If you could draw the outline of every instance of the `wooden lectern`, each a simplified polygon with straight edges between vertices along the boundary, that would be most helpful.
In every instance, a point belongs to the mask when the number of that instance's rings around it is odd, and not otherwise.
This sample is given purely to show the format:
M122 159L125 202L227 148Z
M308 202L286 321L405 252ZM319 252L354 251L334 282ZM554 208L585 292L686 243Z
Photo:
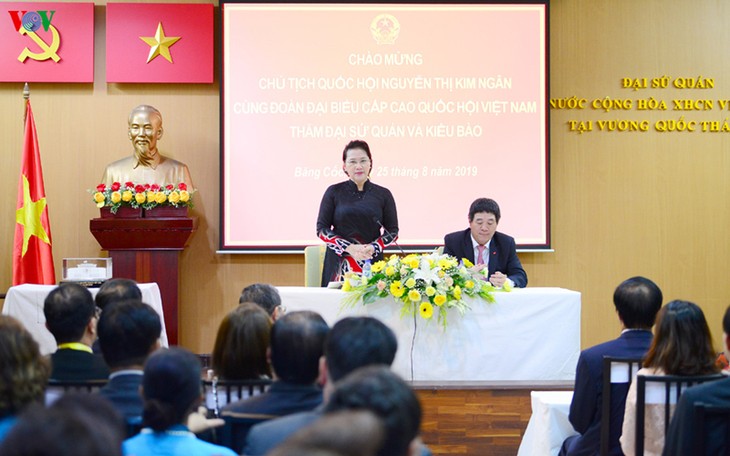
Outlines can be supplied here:
M197 218L188 216L155 218L150 217L156 208L135 218L112 217L90 219L90 230L103 249L108 251L112 260L113 274L114 278L129 278L141 283L155 282L159 285L163 306L164 319L170 345L178 345L178 304L179 258L180 252L186 247L191 236L197 227Z

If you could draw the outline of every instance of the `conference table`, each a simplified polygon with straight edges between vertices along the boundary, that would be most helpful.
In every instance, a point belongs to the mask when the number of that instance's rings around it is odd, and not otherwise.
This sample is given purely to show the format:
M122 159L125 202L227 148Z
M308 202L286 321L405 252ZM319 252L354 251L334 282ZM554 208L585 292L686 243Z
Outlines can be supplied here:
M532 414L518 451L518 456L544 455L556 456L559 452L563 442L567 437L577 434L569 421L569 410L573 395L573 391L531 391Z
M408 315L400 317L400 305L391 298L384 298L365 306L359 303L352 307L343 307L343 300L348 294L342 290L310 287L277 287L287 311L311 310L320 313L330 326L340 319L349 316L372 316L384 322L396 333L399 346L393 366L394 371L407 380L434 383L463 382L512 382L573 381L580 348L580 293L562 288L528 288L495 293L496 302L488 303L479 299L468 299L471 308L462 317L457 310L449 310L447 327L443 328L436 320L436 312L431 320L425 320L419 316Z
M12 316L21 322L38 343L42 354L49 354L55 352L57 347L55 339L45 326L46 321L43 311L45 297L57 286L49 285L22 284L8 289L1 314ZM168 347L168 341L163 313L161 294L157 283L140 283L138 285L142 293L142 301L152 307L160 317L162 328L160 340L162 346ZM98 291L98 288L88 288L94 297Z

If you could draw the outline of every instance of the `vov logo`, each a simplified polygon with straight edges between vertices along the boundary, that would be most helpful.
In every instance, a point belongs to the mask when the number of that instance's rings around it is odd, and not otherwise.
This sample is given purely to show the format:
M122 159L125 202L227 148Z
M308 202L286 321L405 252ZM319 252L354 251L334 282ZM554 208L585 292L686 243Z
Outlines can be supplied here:
M57 63L60 59L57 53L60 43L60 36L58 31L51 23L56 10L48 11L43 10L41 11L7 11L10 15L15 30L22 35L26 35L32 39L38 46L43 51L39 53L33 52L27 47L22 51L18 57L19 62L24 62L28 58L38 61L42 61L50 59ZM52 43L46 43L36 32L42 27L45 32L51 31L52 37Z

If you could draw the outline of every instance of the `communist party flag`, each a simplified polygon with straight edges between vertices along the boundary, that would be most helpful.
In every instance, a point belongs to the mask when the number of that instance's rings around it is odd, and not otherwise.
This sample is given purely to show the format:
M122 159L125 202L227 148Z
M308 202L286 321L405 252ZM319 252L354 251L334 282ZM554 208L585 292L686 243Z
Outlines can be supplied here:
M16 225L13 255L13 285L28 283L37 284L56 284L52 252L50 224L46 202L40 155L38 142L32 109L28 99L26 106L26 113L23 152L18 190L16 217Z

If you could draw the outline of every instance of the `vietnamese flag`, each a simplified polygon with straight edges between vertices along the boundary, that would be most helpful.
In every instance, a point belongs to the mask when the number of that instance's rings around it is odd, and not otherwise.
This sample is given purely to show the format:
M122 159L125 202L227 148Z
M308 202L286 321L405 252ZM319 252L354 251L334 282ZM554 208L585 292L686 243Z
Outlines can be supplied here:
M50 224L46 202L41 162L39 149L33 114L29 100L27 101L23 151L16 212L16 225L13 256L13 285L28 283L35 284L56 284L52 252Z
M108 83L213 83L213 4L186 4L118 3L107 3L106 22L106 78Z

